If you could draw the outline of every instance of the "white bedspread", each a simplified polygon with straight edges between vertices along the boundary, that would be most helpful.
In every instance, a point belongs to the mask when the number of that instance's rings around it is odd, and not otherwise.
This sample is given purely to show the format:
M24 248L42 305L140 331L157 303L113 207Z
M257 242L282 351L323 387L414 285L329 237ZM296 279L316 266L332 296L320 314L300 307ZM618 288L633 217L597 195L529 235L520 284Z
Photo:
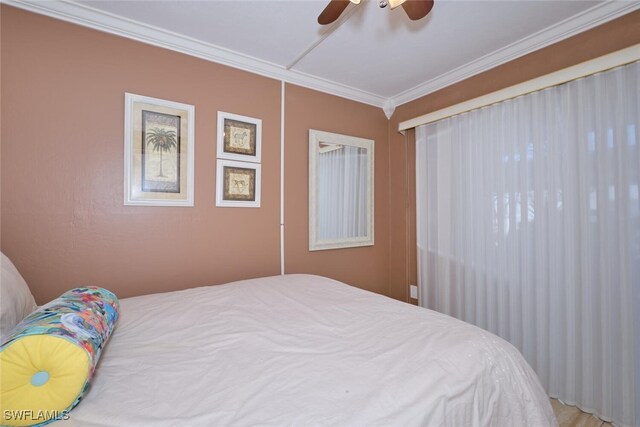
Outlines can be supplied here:
M67 420L54 424L64 426L312 426L538 426L557 425L550 403L534 372L514 347L492 334L442 314L400 302L318 276L287 275L121 300L121 318L99 362L91 389Z

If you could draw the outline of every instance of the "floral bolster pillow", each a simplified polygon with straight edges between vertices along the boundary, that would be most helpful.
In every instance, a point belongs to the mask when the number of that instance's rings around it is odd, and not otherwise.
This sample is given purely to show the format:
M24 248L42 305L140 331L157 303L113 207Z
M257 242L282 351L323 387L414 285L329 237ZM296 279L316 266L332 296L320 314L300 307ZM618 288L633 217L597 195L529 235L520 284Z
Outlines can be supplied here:
M0 424L15 426L43 425L55 420L67 417L70 410L77 405L87 389L100 355L113 330L118 317L119 304L116 296L108 290L97 287L81 287L69 291L33 312L14 328L6 341L0 345Z

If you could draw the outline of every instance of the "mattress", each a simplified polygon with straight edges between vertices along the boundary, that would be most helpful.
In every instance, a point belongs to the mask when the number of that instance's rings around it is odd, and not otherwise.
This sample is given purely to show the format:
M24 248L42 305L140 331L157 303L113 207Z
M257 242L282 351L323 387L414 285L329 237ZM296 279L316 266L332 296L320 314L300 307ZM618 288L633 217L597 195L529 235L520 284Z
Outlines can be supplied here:
M62 423L65 427L142 426L473 426L538 426L557 425L548 398L533 371L514 347L493 334L442 314L383 297L330 279L309 275L285 275L121 300L121 318L101 358L89 393Z

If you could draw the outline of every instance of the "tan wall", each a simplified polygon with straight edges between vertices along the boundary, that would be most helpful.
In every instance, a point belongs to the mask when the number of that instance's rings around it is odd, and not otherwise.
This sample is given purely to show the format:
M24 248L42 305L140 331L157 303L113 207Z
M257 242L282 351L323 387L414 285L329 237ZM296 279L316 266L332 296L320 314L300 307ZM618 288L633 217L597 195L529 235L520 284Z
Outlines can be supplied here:
M286 85L285 138L285 256L287 273L307 272L327 276L366 289L386 294L388 290L389 204L388 173L389 169L388 122L381 109L291 85ZM375 245L368 247L328 250L308 252L308 132L310 128L371 139L375 140L375 214Z
M86 283L107 287L123 297L276 274L280 273L280 82L152 46L84 28L1 5L1 109L1 248L23 273L39 303L44 303L71 287ZM323 273L371 290L385 293L387 286L388 217L386 179L387 121L379 109L288 85L288 121L286 166L289 192L286 215L292 228L287 234L288 271ZM377 144L376 248L354 250L354 258L348 250L305 257L307 237L305 221L307 217L306 186L306 131L311 127L374 138ZM195 105L195 208L123 206L123 112L125 91ZM220 110L263 119L262 204L260 209L215 208L216 113Z
M144 44L72 25L1 5L1 179L0 246L24 274L40 304L78 284L94 284L108 287L123 297L280 273L279 216L280 82ZM285 247L286 271L322 274L402 300L408 300L408 284L416 283L414 146L412 131L405 138L395 131L399 122L640 42L640 12L634 13L399 107L389 123L380 109L291 85L286 85L285 172ZM376 245L372 247L308 252L307 130L311 128L370 138L376 140ZM196 107L195 208L123 207L123 115L124 91L192 104ZM260 209L215 208L215 150L216 112L220 110L263 119L262 205Z
M415 209L415 143L413 131L408 133L407 140L396 131L400 122L505 88L635 44L640 43L640 10L530 54L398 107L390 122L391 133L390 148L390 161L391 165L390 186L403 190L391 193L390 223L394 225L390 231L392 237L390 251L392 255L390 262L390 286L393 291L390 295L403 300L408 299L408 285L416 282ZM409 234L402 234L402 230L409 230ZM408 148L405 161L405 143ZM408 175L410 181L405 185L405 180Z

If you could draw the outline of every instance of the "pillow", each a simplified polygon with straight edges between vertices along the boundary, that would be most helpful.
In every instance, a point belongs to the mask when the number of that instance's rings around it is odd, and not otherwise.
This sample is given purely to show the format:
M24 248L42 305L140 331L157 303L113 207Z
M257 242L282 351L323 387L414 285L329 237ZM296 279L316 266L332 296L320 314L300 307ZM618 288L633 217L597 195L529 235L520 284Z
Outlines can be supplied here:
M37 308L35 301L25 281L9 258L0 252L0 337L0 342L3 342L13 328L30 313Z
M56 419L65 419L72 408L76 406L88 388L101 352L112 332L118 317L119 304L115 295L106 289L95 287L83 287L70 290L58 298L37 309L16 326L8 340L0 345L0 398L0 424L15 426L43 425Z

